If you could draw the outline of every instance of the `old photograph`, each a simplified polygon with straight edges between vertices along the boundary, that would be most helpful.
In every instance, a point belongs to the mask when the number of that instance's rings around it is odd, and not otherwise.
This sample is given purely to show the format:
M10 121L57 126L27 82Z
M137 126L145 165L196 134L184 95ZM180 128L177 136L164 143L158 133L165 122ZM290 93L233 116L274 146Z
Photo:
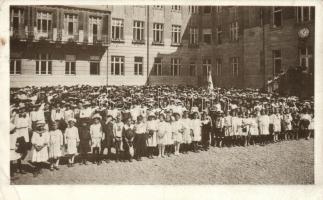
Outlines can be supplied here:
M204 185L227 184L314 184L314 132L315 6L205 5L110 5L105 5L10 5L9 10L10 57L8 61L10 68L10 185L82 184L125 185Z

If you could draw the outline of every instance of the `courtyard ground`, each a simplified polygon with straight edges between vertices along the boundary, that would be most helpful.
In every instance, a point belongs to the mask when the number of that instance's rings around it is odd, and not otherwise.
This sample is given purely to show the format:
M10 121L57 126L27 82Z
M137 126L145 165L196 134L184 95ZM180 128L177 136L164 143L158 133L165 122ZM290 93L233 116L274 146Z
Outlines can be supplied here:
M20 177L10 184L314 184L314 139L306 140L302 139L298 141L288 141L262 146L219 148L215 147L206 152L194 153L166 158L144 159L140 162L135 161L131 163L118 163L112 162L108 164L103 164L99 166L92 164L86 166L76 164L74 168L68 168L64 164L59 171L54 171L44 170L42 174L35 178L30 173L22 175L17 175Z

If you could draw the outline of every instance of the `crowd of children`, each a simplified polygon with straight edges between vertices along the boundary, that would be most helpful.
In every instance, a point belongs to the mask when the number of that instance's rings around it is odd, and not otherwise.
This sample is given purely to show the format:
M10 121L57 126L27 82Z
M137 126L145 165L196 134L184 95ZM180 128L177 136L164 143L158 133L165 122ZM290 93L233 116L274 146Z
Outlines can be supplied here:
M313 100L306 101L300 100L295 97L281 97L270 94L265 94L255 90L223 90L217 89L210 93L196 88L164 87L111 87L107 87L73 86L75 87L25 88L11 91L10 136L11 170L13 178L16 172L25 173L22 163L29 159L35 176L41 173L41 169L48 166L51 171L59 170L60 161L66 160L68 168L74 166L76 155L80 164L88 164L88 160L98 165L113 160L117 162L131 162L135 159L141 161L142 157L155 158L164 158L170 156L178 156L182 153L206 151L212 146L221 147L260 145L282 141L303 138L308 139L314 135L314 104ZM76 94L72 91L83 91Z

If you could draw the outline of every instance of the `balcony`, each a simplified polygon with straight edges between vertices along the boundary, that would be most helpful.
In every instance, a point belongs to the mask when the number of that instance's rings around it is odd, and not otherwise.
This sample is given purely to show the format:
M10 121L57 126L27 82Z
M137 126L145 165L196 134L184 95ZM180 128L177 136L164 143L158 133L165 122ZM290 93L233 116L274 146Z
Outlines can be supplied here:
M22 29L16 30L12 29L10 30L10 34L11 38L16 39L23 40L27 40L30 42L47 42L61 44L67 43L71 44L71 43L87 45L95 45L108 46L111 42L111 38L107 35L100 35L102 36L96 35L88 36L86 37L83 30L79 30L78 34L68 35L64 35L62 30L58 30L57 28L54 28L47 32L39 32L35 26L33 30L28 30L27 27L24 29L20 28Z
M27 39L27 35L28 33L24 28L20 28L16 29L11 28L10 33L10 37L11 35L12 39L22 40L26 40Z

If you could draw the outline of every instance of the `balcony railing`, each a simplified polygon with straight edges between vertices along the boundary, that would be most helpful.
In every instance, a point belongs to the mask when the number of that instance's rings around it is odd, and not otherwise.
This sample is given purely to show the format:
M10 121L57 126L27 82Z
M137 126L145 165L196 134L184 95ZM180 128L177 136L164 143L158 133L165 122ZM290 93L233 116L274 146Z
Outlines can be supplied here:
M19 39L20 40L37 41L60 42L59 43L73 42L79 44L87 44L91 45L96 44L104 46L110 45L111 41L110 37L107 35L100 35L102 36L94 35L86 37L84 35L83 30L79 30L78 34L70 35L63 35L63 31L61 30L57 30L57 28L53 28L53 29L47 32L38 32L37 28L35 26L33 30L28 30L27 27L25 29L21 28L17 30L11 29L10 32L10 36L13 38Z
M13 29L11 30L11 34L12 38L16 39L25 40L27 39L27 35L25 29L21 28L17 28L19 29Z

